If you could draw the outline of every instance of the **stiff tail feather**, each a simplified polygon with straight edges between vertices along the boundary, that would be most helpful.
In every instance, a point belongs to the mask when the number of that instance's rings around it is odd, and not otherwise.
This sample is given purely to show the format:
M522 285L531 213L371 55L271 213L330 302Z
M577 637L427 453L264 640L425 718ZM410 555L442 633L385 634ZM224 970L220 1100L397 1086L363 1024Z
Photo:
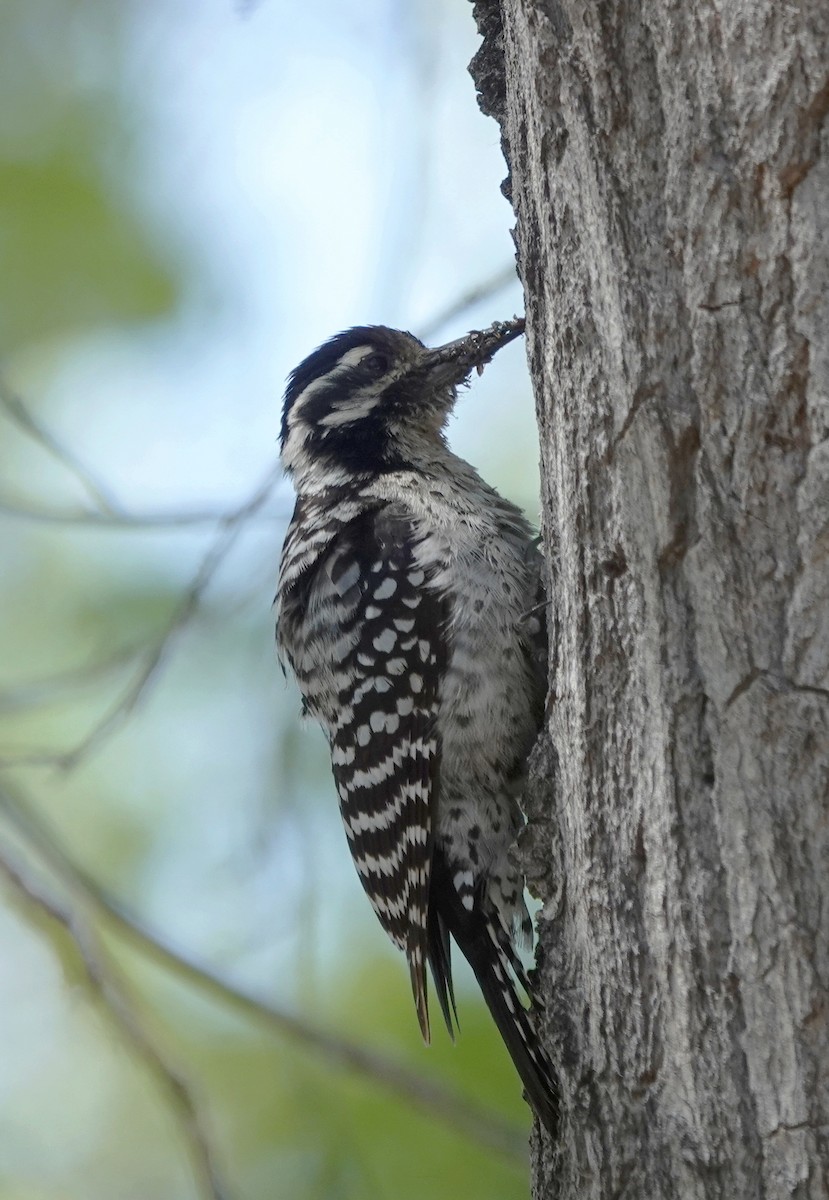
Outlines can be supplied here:
M449 955L449 933L472 968L486 1003L523 1084L527 1098L537 1117L551 1135L556 1136L559 1120L559 1092L553 1067L539 1040L533 1010L524 1007L515 981L526 977L519 960L517 970L513 969L514 950L503 944L503 933L495 913L488 917L477 900L471 911L465 908L441 864L433 861L433 870L429 927L429 961L442 1011L450 1032L453 1037L452 1016L455 1010Z

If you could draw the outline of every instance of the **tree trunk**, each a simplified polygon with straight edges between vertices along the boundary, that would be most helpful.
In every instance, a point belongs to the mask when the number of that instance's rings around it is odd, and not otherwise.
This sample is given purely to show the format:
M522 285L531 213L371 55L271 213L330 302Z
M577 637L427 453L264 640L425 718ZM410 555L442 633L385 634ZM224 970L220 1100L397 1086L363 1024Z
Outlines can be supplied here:
M540 982L547 1001L547 1037L561 1076L563 1117L559 1146L535 1145L535 1195L572 1200L825 1197L829 1194L829 167L829 7L826 0L629 0L482 0L474 7L484 43L472 66L483 108L500 121L510 173L541 439L544 529L550 573L551 683L546 726L534 763L524 864L545 904L540 923Z

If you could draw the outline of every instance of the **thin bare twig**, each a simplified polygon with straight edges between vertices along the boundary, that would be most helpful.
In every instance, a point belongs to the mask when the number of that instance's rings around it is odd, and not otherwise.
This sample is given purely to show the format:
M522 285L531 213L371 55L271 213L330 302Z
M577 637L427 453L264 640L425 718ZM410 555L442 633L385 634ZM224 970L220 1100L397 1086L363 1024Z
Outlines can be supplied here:
M136 658L145 647L139 644L119 646L112 654L95 661L39 678L29 679L16 684L12 684L0 691L0 713L12 711L23 711L53 702L65 692L74 692L114 673Z
M96 508L64 508L32 503L0 494L0 512L12 517L47 524L90 527L115 530L156 528L173 529L227 521L227 514L217 510L178 511L138 513L127 510L95 479L90 470L37 419L0 376L0 402L12 419L59 461L80 481L95 502ZM445 326L471 308L517 281L515 265L511 262L462 293L446 307L435 314L421 327L420 336L428 341ZM284 519L287 513L267 514L275 519Z
M446 325L461 315L467 310L512 284L518 282L515 265L511 263L500 269L491 276L475 285L459 296L446 307L433 316L421 327L420 336L423 340L428 342Z
M61 442L55 434L36 418L21 398L9 386L4 378L0 375L0 404L10 419L25 433L35 441L77 479L98 508L103 512L113 515L119 512L120 506L109 490L72 451Z
M168 1062L164 1054L151 1039L129 997L128 989L104 949L95 931L79 909L50 896L30 877L19 863L12 863L5 846L0 845L0 871L26 904L39 910L63 927L74 944L84 968L89 988L127 1044L155 1078L166 1094L185 1141L203 1194L211 1200L230 1200L220 1180L211 1143L189 1083L183 1075Z
M72 860L32 810L31 806L15 797L7 787L0 787L0 810L18 832L67 887L77 889L95 910L155 959L223 1004L227 1004L277 1033L290 1038L323 1057L325 1063L362 1075L430 1116L510 1160L523 1161L526 1156L526 1137L521 1131L449 1089L405 1067L356 1044L326 1032L299 1017L286 1012L229 982L222 975L174 947L160 935L151 931Z
M226 519L226 514L218 511L136 513L126 510L114 497L111 492L50 429L34 415L19 395L12 390L0 375L0 403L11 420L66 468L83 486L95 504L94 508L66 509L20 501L0 494L0 511L10 516L43 523L116 529L133 528L175 528L220 522ZM509 263L465 291L443 309L434 314L421 328L420 335L428 341L446 325L472 307L518 281L514 263Z
M238 538L247 520L263 506L282 472L280 467L271 467L248 499L235 510L222 518L219 531L204 557L191 583L183 595L158 639L144 655L144 662L121 695L88 732L72 749L64 751L32 750L0 761L0 767L55 767L68 771L99 748L123 723L135 708L151 684L174 639L191 620L205 592Z
M104 512L98 509L80 508L65 508L31 503L0 495L0 512L11 517L36 523L117 531L156 529L162 531L222 523L227 517L227 510L213 509L203 509L190 511L176 510L149 512L137 512L121 508L118 512ZM259 514L260 520L285 521L290 514L286 509Z

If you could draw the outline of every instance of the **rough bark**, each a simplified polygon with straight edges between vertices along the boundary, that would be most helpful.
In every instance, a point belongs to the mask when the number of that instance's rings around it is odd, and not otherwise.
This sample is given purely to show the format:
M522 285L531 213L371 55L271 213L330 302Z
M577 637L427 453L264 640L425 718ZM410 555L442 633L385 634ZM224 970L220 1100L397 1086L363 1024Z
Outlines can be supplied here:
M829 6L825 0L630 0L481 0L474 8L484 43L472 66L484 109L501 123L511 181L541 439L544 526L550 567L552 656L547 726L534 765L525 861L543 900L540 977L547 1000L547 1035L561 1074L564 1118L559 1144L534 1146L535 1195L573 1198L807 1198L829 1196L829 132Z

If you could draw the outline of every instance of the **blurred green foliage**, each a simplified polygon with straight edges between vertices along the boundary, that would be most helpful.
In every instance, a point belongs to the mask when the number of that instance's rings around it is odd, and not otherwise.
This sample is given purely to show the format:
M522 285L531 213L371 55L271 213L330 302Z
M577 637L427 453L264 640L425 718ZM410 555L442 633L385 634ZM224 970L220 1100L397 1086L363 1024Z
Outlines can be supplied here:
M16 161L5 153L0 164L0 225L3 229L0 259L0 342L6 353L34 338L58 334L104 322L152 317L170 310L175 300L175 286L162 261L152 255L146 235L132 215L117 207L87 146L78 141L58 157L47 156L34 163Z
M6 354L33 340L105 323L151 318L170 311L176 301L178 280L121 189L111 164L129 153L127 101L119 94L120 34L119 6L85 0L6 0L0 7L0 282L0 353Z

